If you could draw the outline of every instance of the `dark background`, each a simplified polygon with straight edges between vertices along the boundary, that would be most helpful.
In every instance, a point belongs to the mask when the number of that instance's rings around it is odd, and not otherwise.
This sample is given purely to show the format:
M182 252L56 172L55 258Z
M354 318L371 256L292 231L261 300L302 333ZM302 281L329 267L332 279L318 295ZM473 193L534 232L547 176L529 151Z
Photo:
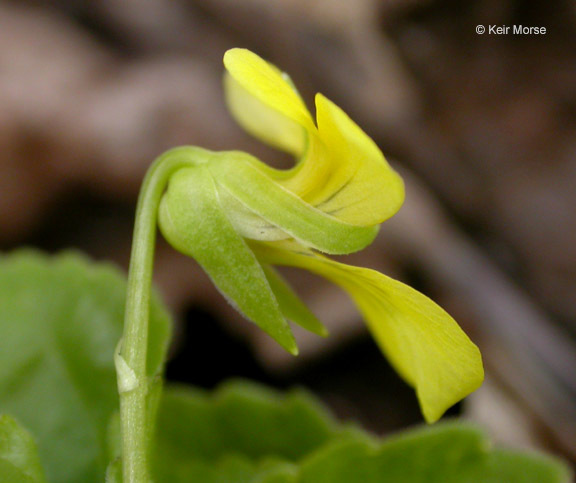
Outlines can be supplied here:
M482 349L488 376L483 388L452 411L488 427L496 441L519 447L541 448L576 460L576 135L576 6L570 1L317 0L151 0L147 1L103 0L0 1L0 246L5 252L26 244L52 252L74 248L127 267L135 202L144 172L155 157L174 145L191 144L217 150L243 149L274 165L286 166L292 161L248 138L226 113L221 87L222 55L228 47L248 47L289 72L308 104L319 90L345 109L374 139L407 180L407 203L394 219L385 223L375 245L347 260L384 271L424 291L450 311ZM211 388L230 376L250 377L282 388L296 384L310 387L342 417L354 419L382 434L422 421L413 393L392 371L366 333L357 311L341 292L321 280L292 270L288 275L333 334L325 341L297 332L303 354L296 360L285 354L227 306L197 266L159 240L155 281L177 319L177 336L167 377ZM476 25L518 25L546 27L546 35L477 35Z

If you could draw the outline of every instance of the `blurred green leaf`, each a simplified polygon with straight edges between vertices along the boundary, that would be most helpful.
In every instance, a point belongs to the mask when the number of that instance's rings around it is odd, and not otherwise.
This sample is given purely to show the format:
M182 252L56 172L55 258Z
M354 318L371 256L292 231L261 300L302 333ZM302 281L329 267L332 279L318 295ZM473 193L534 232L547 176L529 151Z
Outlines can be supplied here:
M453 422L417 429L380 441L355 427L340 426L316 400L304 391L293 391L285 395L252 383L232 381L210 394L203 391L177 387L167 388L160 410L157 439L154 457L156 481L184 482L193 481L228 483L379 483L383 481L417 483L564 483L569 481L569 472L563 464L547 456L514 451L493 449L484 433L472 425Z
M555 459L546 456L505 450L492 449L486 436L477 428L463 423L442 423L435 426L411 431L389 439L378 445L364 441L344 442L325 447L302 463L299 483L345 483L356 481L367 483L378 483L383 481L415 483L566 483L571 480L567 468Z
M61 482L101 482L104 476L109 457L106 437L108 422L118 404L113 354L121 334L126 286L124 276L112 266L92 263L77 253L49 257L33 251L22 251L0 258L0 393L0 411L15 415L37 439L40 455L49 480ZM152 305L148 367L150 376L161 371L170 331L169 317L156 300Z
M6 415L0 415L0 481L14 483L40 483L45 481L43 472L38 455L36 444L32 436L28 432L18 425L17 421Z
M293 483L295 476L293 466L285 462L277 462L271 463L267 462L257 463L237 455L225 456L217 462L207 462L193 459L182 461L172 466L164 465L157 467L154 476L156 481L176 483L181 482L226 483Z
M209 467L214 473L212 477L197 481L256 482L288 482L294 471L290 462L295 462L317 449L330 440L360 437L360 430L350 426L341 426L306 392L297 389L284 395L256 384L243 381L229 381L212 394L200 390L182 387L166 387L159 413L155 454L158 481L195 481L189 475ZM219 480L224 474L229 479ZM236 473L232 474L231 468L235 468ZM229 460L235 456L240 459Z
M478 478L487 483L499 483L503 481L514 483L535 482L566 483L572 480L569 470L563 463L542 453L497 449L492 452L485 461L481 463L475 468L471 468L468 475L468 482L472 482L474 477Z

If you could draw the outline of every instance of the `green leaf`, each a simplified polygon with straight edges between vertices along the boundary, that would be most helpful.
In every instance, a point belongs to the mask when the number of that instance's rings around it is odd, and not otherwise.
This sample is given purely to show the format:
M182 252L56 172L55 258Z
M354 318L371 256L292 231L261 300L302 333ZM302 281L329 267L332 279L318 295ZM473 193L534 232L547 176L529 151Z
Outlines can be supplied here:
M37 439L41 458L49 480L61 482L99 482L103 480L109 456L106 433L110 416L117 410L118 402L113 354L121 334L126 286L124 276L116 269L108 265L96 264L77 254L65 254L51 258L36 252L23 251L0 259L0 370L0 411L12 414L28 428ZM151 377L161 371L170 331L168 315L156 299L151 308L150 340L148 355L148 373Z
M267 461L261 466L259 470L254 476L251 483L296 483L298 480L298 467L293 463L278 461Z
M166 388L159 412L159 423L154 455L155 477L157 481L183 482L194 481L226 483L345 483L356 482L377 483L386 482L403 483L568 483L570 474L563 464L548 456L517 451L493 449L484 433L472 425L455 422L415 429L381 441L353 426L344 426L336 422L318 402L307 393L300 390L282 394L253 383L230 381L212 393L181 387Z
M315 453L302 464L299 483L347 483L353 481L376 483L384 481L419 483L496 483L500 482L515 483L568 483L569 473L566 467L554 459L541 455L534 456L528 453L490 449L489 442L483 433L475 427L458 423L447 424L439 424L432 428L418 429L390 439L378 445L364 441L357 441L332 444Z
M499 483L503 481L514 483L566 483L572 480L568 469L559 461L540 453L499 449L493 451L484 461L469 469L467 474L468 482L481 481L487 483Z
M38 455L36 444L32 436L25 430L13 419L9 416L5 415L0 415L0 481L14 483L40 483L45 481L43 472Z
M224 483L294 483L294 475L293 466L285 462L271 462L255 463L247 458L236 455L229 455L216 462L209 462L191 459L182 461L170 466L164 465L156 470L155 481L175 483L181 482Z
M285 396L256 384L240 381L231 381L221 387L212 395L203 391L180 387L169 387L165 389L163 401L160 407L155 451L156 479L160 481L197 481L186 476L208 465L214 473L214 478L225 473L231 479L230 458L236 456L234 468L243 460L245 473L235 479L213 480L229 482L253 481L257 476L263 482L289 482L295 472L292 464L332 439L346 439L358 434L358 430L351 427L338 425L308 393L300 390L291 391ZM206 477L203 481L214 481Z

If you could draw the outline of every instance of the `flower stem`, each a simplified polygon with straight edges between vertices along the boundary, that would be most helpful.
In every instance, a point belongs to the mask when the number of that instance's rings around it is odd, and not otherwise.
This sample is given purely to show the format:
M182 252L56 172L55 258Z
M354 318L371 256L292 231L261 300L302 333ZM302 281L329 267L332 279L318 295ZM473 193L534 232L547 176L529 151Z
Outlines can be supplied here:
M148 452L151 432L149 427L147 401L149 382L147 371L148 326L158 210L160 201L171 175L180 168L193 165L201 151L191 147L183 147L171 150L158 158L150 167L142 185L137 207L128 280L123 337L121 343L121 347L116 363L120 396L120 412L121 422L123 479L124 483L145 483L149 481Z

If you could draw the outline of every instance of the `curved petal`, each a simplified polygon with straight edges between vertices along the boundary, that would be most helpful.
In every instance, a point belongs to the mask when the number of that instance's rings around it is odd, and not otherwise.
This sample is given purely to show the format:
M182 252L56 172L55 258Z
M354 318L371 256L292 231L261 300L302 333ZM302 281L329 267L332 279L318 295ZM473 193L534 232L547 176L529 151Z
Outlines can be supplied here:
M228 72L224 79L225 91L228 105L236 120L249 132L266 143L288 152L297 157L301 156L305 149L307 136L306 132L315 130L313 121L304 103L286 75L274 66L250 51L245 49L236 48L227 51L224 56L224 64Z
M363 314L377 343L396 369L409 384L415 388L425 419L429 422L434 422L451 406L478 388L483 380L483 369L480 352L450 316L429 298L404 284L373 270L345 265L318 255L292 242L278 242L273 244L251 243L257 257L267 263L300 267L325 277L344 288L353 299Z
M343 221L357 225L367 226L379 224L397 212L404 200L404 186L401 178L389 165L381 152L371 139L337 106L319 93L316 98L317 128L302 100L285 74L250 51L243 49L232 49L225 54L224 62L228 72L225 78L226 93L229 107L240 124L261 140L295 155L299 159L296 167L286 171L260 166L267 175L309 204Z
M402 178L390 167L381 151L371 139L337 106L321 94L316 95L316 105L318 134L311 138L309 150L301 164L292 170L292 176L279 181L282 185L319 209L344 221L365 226L378 224L394 215L400 208L404 200L404 186Z
M214 180L205 165L181 169L171 177L168 189L161 201L158 223L165 238L178 250L196 260L208 274L216 286L232 305L249 319L253 321L292 354L298 353L292 333L285 319L261 266L240 235L236 232L219 204L218 196Z

